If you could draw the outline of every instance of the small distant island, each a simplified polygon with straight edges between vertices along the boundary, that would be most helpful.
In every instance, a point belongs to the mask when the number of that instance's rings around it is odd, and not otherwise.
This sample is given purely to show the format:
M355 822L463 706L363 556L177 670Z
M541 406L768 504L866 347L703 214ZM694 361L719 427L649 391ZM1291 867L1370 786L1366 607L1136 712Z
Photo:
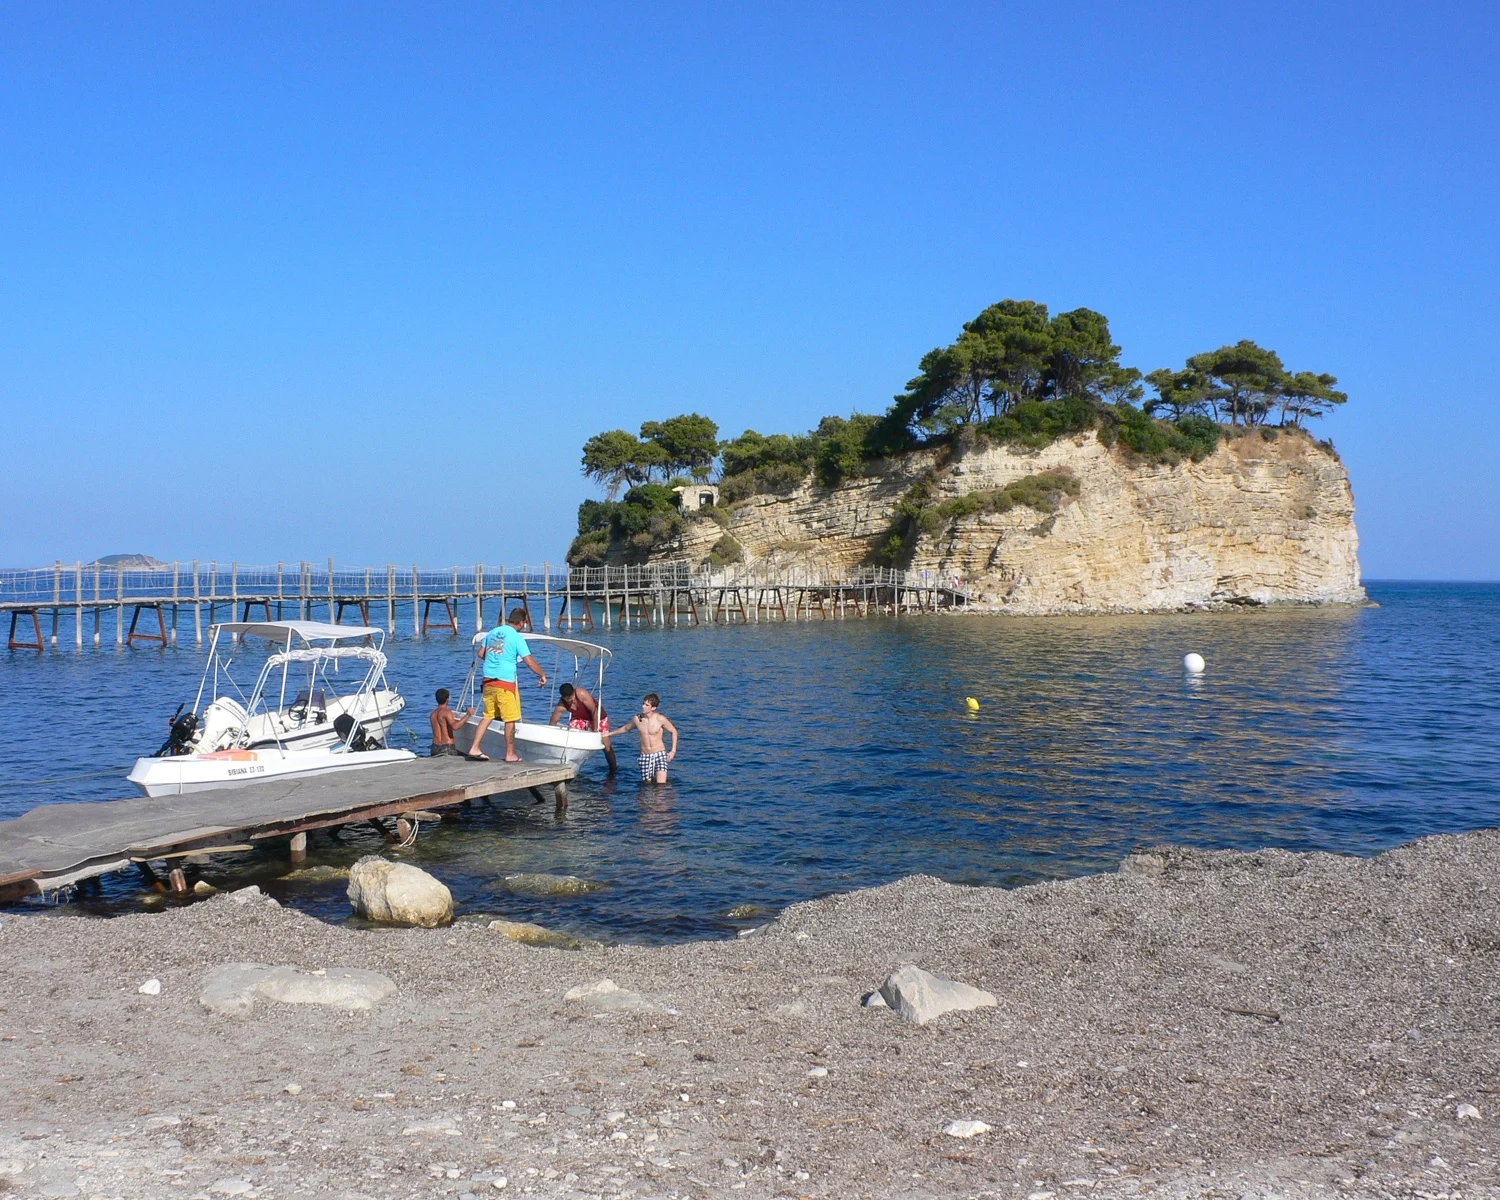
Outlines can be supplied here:
M833 570L865 565L896 566L962 582L983 606L1018 613L1155 611L1246 604L1362 602L1350 480L1330 441L1314 439L1307 424L1348 401L1332 374L1287 369L1277 353L1247 339L1190 357L1182 367L1142 372L1122 364L1105 316L1087 308L1051 315L1045 303L1005 299L968 322L954 342L923 355L916 375L882 415L828 416L803 435L744 433L722 441L715 421L695 413L596 434L583 445L582 472L603 487L607 498L584 500L568 559L573 566L686 559L715 569L754 563Z

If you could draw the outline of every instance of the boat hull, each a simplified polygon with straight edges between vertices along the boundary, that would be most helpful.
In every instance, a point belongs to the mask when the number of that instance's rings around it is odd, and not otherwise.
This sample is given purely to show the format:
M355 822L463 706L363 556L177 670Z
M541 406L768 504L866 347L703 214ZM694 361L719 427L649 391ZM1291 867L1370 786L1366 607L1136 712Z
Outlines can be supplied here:
M595 732L522 721L517 723L515 737L516 751L524 761L535 764L580 766L604 747L603 736ZM505 756L504 726L495 720L486 731L481 748L492 760L501 761ZM479 719L474 717L454 731L455 741L460 753L470 753Z
M309 749L288 753L277 749L249 750L138 759L127 779L147 796L168 796L233 787L272 780L283 780L365 769L413 761L415 756L411 751L382 749L355 753L337 749Z

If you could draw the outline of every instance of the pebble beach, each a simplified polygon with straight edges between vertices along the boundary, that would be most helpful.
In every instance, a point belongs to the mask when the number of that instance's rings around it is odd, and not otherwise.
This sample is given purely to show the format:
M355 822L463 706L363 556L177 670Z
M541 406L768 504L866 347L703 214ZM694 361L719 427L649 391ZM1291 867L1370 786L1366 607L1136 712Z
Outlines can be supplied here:
M924 876L789 907L772 923L736 940L564 950L522 945L476 921L437 929L364 930L325 924L249 889L170 911L102 919L9 912L0 921L0 1195L23 1197L676 1197L1473 1196L1500 1194L1493 1140L1500 1115L1498 832L1425 838L1372 858L1280 852L1137 851L1115 872L1012 889L957 887ZM988 991L996 1004L946 1013L920 1026L861 1000L906 965ZM231 963L290 968L291 987L224 1000ZM318 1003L345 980L385 979L360 1009Z

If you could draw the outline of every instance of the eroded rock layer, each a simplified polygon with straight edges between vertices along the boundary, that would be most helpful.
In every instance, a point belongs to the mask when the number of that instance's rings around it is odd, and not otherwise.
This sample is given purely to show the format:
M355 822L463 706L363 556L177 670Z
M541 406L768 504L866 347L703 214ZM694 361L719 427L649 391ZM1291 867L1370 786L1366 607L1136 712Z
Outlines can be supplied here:
M1077 496L1061 496L1053 513L1022 504L942 520L908 545L910 568L963 581L979 603L1018 613L1162 611L1230 603L1357 603L1363 601L1353 497L1347 472L1337 456L1299 433L1265 438L1257 432L1227 440L1202 462L1154 463L1101 443L1091 433L1061 440L1038 452L997 445L967 450L917 452L885 466L881 472L828 489L806 484L787 496L755 496L734 507L728 530L750 562L837 570L872 563L890 533L895 507L915 481L928 477L933 504L1000 489L1030 475L1062 470L1078 480ZM662 556L703 560L725 531L709 520L698 520Z

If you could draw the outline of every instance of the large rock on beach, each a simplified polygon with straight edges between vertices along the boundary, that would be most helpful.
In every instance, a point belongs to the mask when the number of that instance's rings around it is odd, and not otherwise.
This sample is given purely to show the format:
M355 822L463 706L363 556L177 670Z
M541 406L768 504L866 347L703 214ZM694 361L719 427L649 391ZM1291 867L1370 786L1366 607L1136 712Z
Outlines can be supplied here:
M647 1013L657 1013L663 1011L661 1006L650 1001L638 993L618 987L613 980L606 978L590 984L577 986L568 990L564 997L565 1001L581 1003L602 1012Z
M202 1005L210 1011L233 1015L247 1015L260 999L290 1004L313 1004L350 1011L368 1010L397 991L396 986L388 977L376 972L353 968L332 968L309 972L292 966L274 966L252 963L235 963L218 967L209 973L199 998Z
M600 890L604 885L572 875L536 873L518 873L505 876L502 881L507 890L515 894L540 897L564 897L581 895Z
M991 993L926 971L913 965L906 965L891 974L878 991L888 1007L913 1024L924 1025L945 1013L995 1006L997 1001Z
M357 860L350 868L347 895L356 914L374 922L431 928L452 923L454 906L450 890L429 873L405 863L394 863L373 854Z

